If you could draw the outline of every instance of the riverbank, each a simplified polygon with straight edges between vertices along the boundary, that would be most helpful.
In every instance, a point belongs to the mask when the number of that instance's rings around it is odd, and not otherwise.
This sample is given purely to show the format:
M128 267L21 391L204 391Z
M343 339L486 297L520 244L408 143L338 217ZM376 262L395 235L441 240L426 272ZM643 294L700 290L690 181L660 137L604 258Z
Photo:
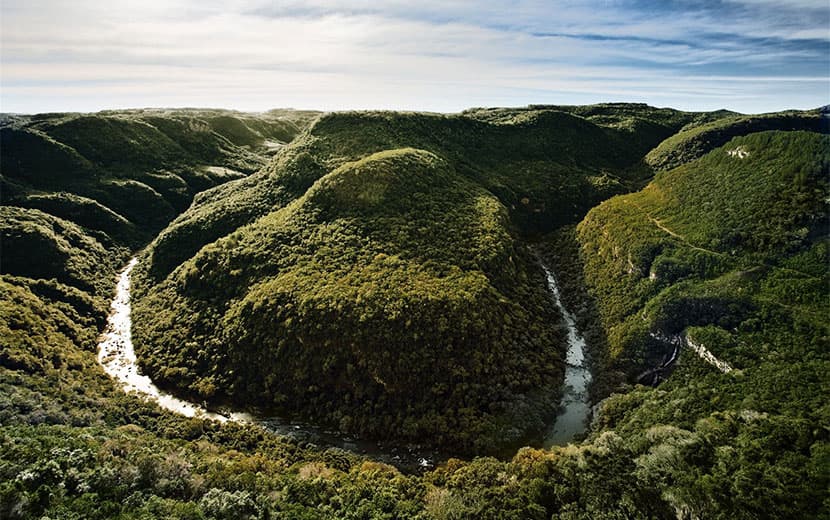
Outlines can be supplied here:
M131 335L130 275L139 261L134 257L119 274L107 326L98 346L98 360L108 375L119 381L125 392L136 392L164 409L181 415L224 422L231 421L258 425L274 433L314 444L334 447L391 464L405 471L421 471L434 467L437 462L446 458L436 452L417 448L362 440L334 431L319 428L303 422L287 421L280 417L243 412L218 412L202 405L179 398L162 390L147 376L140 373ZM552 302L563 316L568 330L567 363L559 414L544 434L541 443L544 447L565 444L584 434L590 412L588 389L591 378L585 351L585 341L577 326L575 316L564 307L559 285L552 270L543 263L541 267L544 271Z

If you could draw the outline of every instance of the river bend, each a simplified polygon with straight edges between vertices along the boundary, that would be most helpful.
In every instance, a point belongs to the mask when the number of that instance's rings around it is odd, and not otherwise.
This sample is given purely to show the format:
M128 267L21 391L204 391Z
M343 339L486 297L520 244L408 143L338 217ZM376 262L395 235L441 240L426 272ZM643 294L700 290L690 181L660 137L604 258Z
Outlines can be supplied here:
M130 275L139 260L134 257L120 273L106 329L98 345L98 360L107 374L119 382L125 391L136 393L169 411L189 417L196 417L224 422L231 421L258 425L278 434L309 443L334 447L369 457L409 471L419 471L433 467L439 454L414 447L404 447L355 439L338 432L325 430L305 423L287 421L279 417L261 416L243 412L218 412L201 405L178 398L158 388L149 377L140 373L131 335ZM585 364L585 342L577 329L574 316L563 307L557 281L550 269L543 265L553 303L560 308L568 328L567 364L560 412L544 439L544 447L566 444L585 431L590 408L586 391L592 376Z

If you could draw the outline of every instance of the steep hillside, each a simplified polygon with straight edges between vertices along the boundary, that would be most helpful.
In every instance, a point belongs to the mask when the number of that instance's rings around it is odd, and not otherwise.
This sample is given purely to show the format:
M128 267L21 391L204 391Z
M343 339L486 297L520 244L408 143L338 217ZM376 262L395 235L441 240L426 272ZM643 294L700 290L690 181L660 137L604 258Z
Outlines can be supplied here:
M659 328L669 334L719 315L725 329L733 328L743 321L757 296L784 309L804 304L806 312L826 303L821 296L825 281L821 259L827 233L827 170L830 159L827 137L805 132L764 132L734 139L696 161L657 176L653 182L641 192L614 198L591 211L578 229L586 264L586 276L603 311L603 318L611 340L613 355L637 360L637 354L626 353L629 347L636 349L632 334ZM789 294L775 294L776 287L790 285ZM692 310L699 308L703 315L698 318ZM826 308L815 308L811 311L821 314ZM684 304L671 304L678 297ZM675 306L678 314L669 313Z
M698 160L659 175L643 191L610 199L590 212L577 229L586 282L598 308L609 347L605 379L625 373L629 382L653 383L667 378L656 390L639 388L604 402L598 426L633 440L645 431L670 435L672 447L654 448L636 461L642 471L663 482L675 480L682 491L663 496L706 518L728 503L748 517L767 516L769 507L783 515L787 507L802 507L811 502L810 494L826 488L829 417L826 401L830 326L828 209L830 137L809 132L763 132L733 139ZM723 496L719 507L695 500L694 496ZM661 467L671 451L677 457L670 467ZM752 480L753 491L741 478Z
M277 156L263 172L205 193L152 244L137 272L136 337L145 369L162 383L198 397L276 408L365 435L431 442L468 451L494 448L539 430L550 411L561 372L562 336L558 335L538 266L520 242L517 227L529 232L575 221L596 202L626 189L641 172L630 173L646 150L635 143L647 138L633 131L593 123L560 110L525 110L493 122L465 116L385 113L345 113L324 116ZM651 147L665 135L651 137Z
M136 334L147 370L162 384L181 387L201 398L229 398L240 403L294 413L365 435L402 438L411 441L430 440L467 449L492 449L499 442L514 443L528 431L540 431L555 405L555 388L562 368L556 346L562 340L533 261L509 233L506 209L489 193L462 176L438 156L422 150L404 149L381 152L343 165L321 178L299 199L202 249L135 306Z
M281 518L571 518L828 518L830 461L828 394L830 307L828 193L830 137L796 129L791 116L815 129L812 113L784 114L768 132L731 113L692 114L640 105L473 109L458 116L378 113L331 114L285 111L254 115L212 110L136 110L93 115L2 116L0 259L0 518L162 518L166 519ZM306 435L282 437L256 426L177 416L122 390L96 364L96 347L119 266L177 214L143 253L133 279L134 328L148 372L183 395L269 407L401 444L414 439L479 454L536 430L557 403L564 332L528 243L555 269L564 300L590 345L598 398L606 396L585 441L546 449L522 448L511 458L448 459L424 474L410 474L340 449L315 446ZM695 129L738 128L741 136L695 141ZM655 162L656 178L644 158L667 156L679 166Z
M699 119L689 124L675 134L669 137L646 155L645 162L656 171L666 171L701 157L712 150L724 145L732 138L758 132L774 130L828 132L828 120L821 115L819 110L811 111L794 111L756 115L727 114L715 120Z
M120 245L134 247L146 242L176 215L188 207L195 193L257 170L270 158L276 145L292 140L307 122L308 114L299 115L300 122L295 122L289 110L265 115L256 115L225 111L189 110L133 110L92 114L47 114L35 116L8 116L0 127L0 181L3 193L3 204L42 210L73 222L92 232L102 233Z
M194 192L244 174L224 168L244 163L261 164L272 154L263 147L239 148L218 131L213 131L205 118L225 117L238 120L237 126L253 125L260 140L292 137L301 130L288 111L278 111L263 117L225 111L169 110L144 110L91 114L49 114L33 116L6 116L0 128L0 217L0 271L4 285L4 324L14 331L4 338L2 357L4 366L33 366L53 357L55 362L73 349L57 347L68 341L82 350L93 350L94 341L103 326L116 272L131 252L189 204ZM32 339L53 338L46 345ZM302 113L301 119L307 122L308 114Z
M650 175L638 165L646 152L692 117L673 110L675 120L658 134L647 138L629 130L595 124L583 118L557 110L537 110L479 109L470 115L454 116L405 113L339 113L325 115L277 156L265 170L243 181L228 184L200 195L194 207L182 215L160 234L151 251L151 271L155 281L159 281L204 246L249 222L300 197L317 179L347 162L358 160L372 153L408 147L430 151L447 161L460 174L473 180L495 195L508 210L512 221L525 232L549 230L568 222L576 222L595 204L614 194L628 191Z
M3 339L0 345L0 366L34 376L26 385L49 387L42 382L71 366L82 380L101 376L94 359L95 342L104 325L117 271L135 248L143 244L178 212L187 207L196 191L244 174L227 168L247 164L245 171L265 162L272 152L263 147L239 148L218 131L213 131L207 121L219 117L235 119L241 126L252 126L259 140L293 138L308 121L309 113L301 113L301 123L294 123L291 111L277 111L265 117L226 111L171 110L139 110L90 114L48 114L32 116L5 116L0 127L0 266Z

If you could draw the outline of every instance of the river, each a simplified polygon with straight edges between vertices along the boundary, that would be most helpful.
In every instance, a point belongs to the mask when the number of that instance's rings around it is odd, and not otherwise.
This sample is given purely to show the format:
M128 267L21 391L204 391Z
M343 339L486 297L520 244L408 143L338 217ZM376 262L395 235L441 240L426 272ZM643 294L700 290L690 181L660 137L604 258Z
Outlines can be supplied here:
M303 422L288 421L279 417L258 415L244 412L221 413L176 397L158 388L149 377L140 373L131 337L130 275L138 260L134 257L120 273L106 329L98 346L98 360L107 374L119 381L126 392L134 392L155 403L166 410L189 417L199 417L223 422L232 421L258 425L274 433L291 438L299 442L308 443L324 447L334 447L361 455L395 466L404 471L417 472L432 468L437 458L442 458L439 454L411 446L400 446L356 439L338 432L329 431Z
M560 289L554 274L546 265L542 264L551 298L562 313L568 332L568 343L566 355L566 365L560 410L552 426L546 434L543 445L546 449L555 446L567 444L586 431L591 408L588 393L588 387L592 378L591 373L587 365L585 353L586 344L584 339L577 327L575 316L563 305Z

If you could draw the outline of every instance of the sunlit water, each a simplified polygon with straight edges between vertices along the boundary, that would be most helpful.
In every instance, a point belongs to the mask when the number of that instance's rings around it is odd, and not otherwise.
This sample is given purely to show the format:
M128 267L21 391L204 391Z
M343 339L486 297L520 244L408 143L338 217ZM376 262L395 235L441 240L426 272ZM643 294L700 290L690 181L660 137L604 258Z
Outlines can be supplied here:
M275 433L310 443L333 447L360 454L412 471L432 467L438 454L412 447L391 445L355 439L341 433L322 429L305 423L287 421L279 417L264 417L242 412L220 413L208 409L204 406L178 398L158 388L149 377L140 373L131 337L130 275L138 260L134 257L120 274L106 330L98 346L98 360L108 375L120 382L125 392L134 392L172 412L189 417L198 417L223 422L232 421L259 425ZM560 412L544 440L544 447L566 444L585 431L590 409L586 389L592 377L585 364L585 342L577 329L574 316L563 306L558 285L552 272L543 265L552 299L561 310L568 328L567 364Z
M371 457L408 471L416 471L431 468L434 464L437 454L405 446L396 446L354 439L341 433L324 430L304 423L287 421L278 417L262 417L243 412L221 413L209 410L205 407L176 397L159 389L148 376L139 373L131 336L130 275L138 260L134 257L119 275L115 297L112 302L107 327L98 346L98 360L108 375L120 382L125 392L134 392L157 404L166 410L189 417L199 417L223 422L232 421L259 425L275 433L293 438L298 441L336 448Z
M130 274L137 263L137 259L133 258L119 276L115 297L112 303L107 328L101 341L98 346L98 361L109 375L122 383L124 390L128 392L134 391L143 394L163 408L188 417L197 416L217 420L222 422L227 421L229 417L209 411L197 405L177 398L160 390L149 377L139 374L131 337Z
M565 307L562 302L561 295L555 276L547 266L542 265L552 299L561 312L567 325L568 335L568 346L566 356L566 366L560 410L551 429L547 433L544 442L544 447L548 448L552 446L567 444L577 436L585 432L590 412L590 406L587 388L591 380L591 373L586 365L585 352L586 344L576 325L575 317Z

